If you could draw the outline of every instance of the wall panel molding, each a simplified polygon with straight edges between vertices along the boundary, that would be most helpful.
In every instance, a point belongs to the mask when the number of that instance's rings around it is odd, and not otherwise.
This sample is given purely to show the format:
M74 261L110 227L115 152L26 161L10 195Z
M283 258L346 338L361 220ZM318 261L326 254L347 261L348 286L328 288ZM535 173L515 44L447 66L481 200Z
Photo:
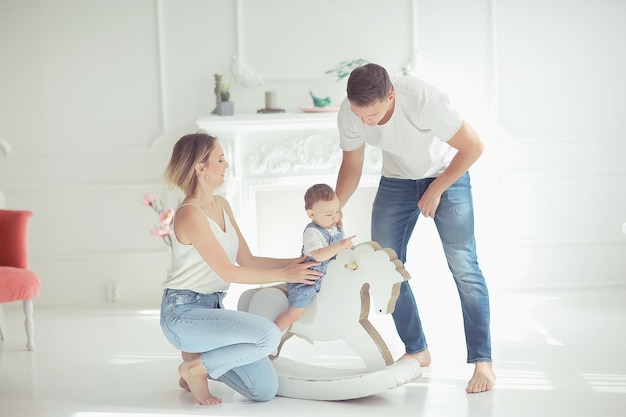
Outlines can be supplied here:
M324 72L344 60L363 58L380 62L396 73L404 67L415 68L418 53L417 24L417 0L388 3L389 8L399 8L398 14L391 10L393 18L386 20L380 17L381 10L377 4L353 0L338 2L323 0L309 4L293 2L289 0L267 0L262 3L252 0L236 0L235 22L237 50L233 56L231 68L238 83L250 87L262 85L265 81L304 80L324 77ZM372 44L397 45L407 38L407 44L397 48L385 49L383 54L378 56L367 56L371 48L365 46ZM325 48L327 52L313 59L301 53ZM254 11L254 7L274 11L263 15L263 19L258 19L259 14ZM372 33L375 38L367 38L371 35L361 29L370 25L378 29ZM289 32L307 30L309 37ZM360 16L355 19L353 14L358 8ZM263 57L255 56L260 50ZM393 25L385 28L385 22ZM321 58L327 61L320 65ZM246 19L248 14L255 17Z
M11 151L11 147L9 143L8 142L4 140L0 140L0 157L4 157L8 156L9 152Z
M60 144L46 148L42 148L11 146L15 139L10 137L6 132L0 132L4 138L0 143L0 157L7 156L10 151L12 155L29 157L43 155L71 154L77 156L107 153L152 152L156 150L162 142L168 129L168 111L166 107L166 92L167 88L165 74L165 62L163 16L163 0L144 0L147 4L151 4L154 9L155 22L154 41L156 60L154 64L157 85L153 88L156 93L156 97L158 111L154 135L147 137L144 143L104 143L93 146L82 146L76 143L72 144ZM103 68L102 76L106 76L106 72ZM99 126L93 126L95 132Z
M587 2L573 3L566 0L557 0L550 2L520 2L516 0L491 0L493 73L495 90L493 95L495 120L512 139L573 140L596 140L604 138L616 139L622 136L619 124L623 97L626 92L626 82L620 74L626 73L626 50L613 48L610 54L604 53L600 45L609 45L626 36L626 31L617 9L626 13L626 5L611 3L611 8L602 0L594 7L589 7ZM563 10L568 10L568 20L561 20ZM535 30L527 31L530 21Z

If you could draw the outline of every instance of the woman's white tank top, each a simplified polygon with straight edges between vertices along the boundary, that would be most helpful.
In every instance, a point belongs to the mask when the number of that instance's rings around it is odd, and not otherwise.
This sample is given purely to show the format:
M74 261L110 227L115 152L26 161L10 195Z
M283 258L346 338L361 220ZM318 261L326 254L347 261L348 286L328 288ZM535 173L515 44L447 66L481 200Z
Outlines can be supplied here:
M179 289L188 289L199 293L206 294L227 290L230 284L222 279L206 262L192 244L187 245L179 242L174 231L172 242L172 263L167 278L162 284L162 288ZM227 213L223 210L225 226L224 232L217 223L206 215L199 207L192 204L183 204L179 208L185 206L194 206L203 213L210 225L211 229L232 263L235 264L239 245L238 236Z

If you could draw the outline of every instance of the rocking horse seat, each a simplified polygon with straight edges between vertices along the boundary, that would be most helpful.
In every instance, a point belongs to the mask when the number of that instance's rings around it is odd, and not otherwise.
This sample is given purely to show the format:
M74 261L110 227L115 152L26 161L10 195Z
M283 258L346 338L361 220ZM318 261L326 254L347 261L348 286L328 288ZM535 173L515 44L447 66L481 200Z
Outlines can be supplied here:
M294 323L283 336L273 360L280 381L278 395L295 398L321 400L343 400L365 397L398 387L421 376L419 361L413 359L395 363L385 342L369 320L370 306L373 300L372 310L379 315L393 313L402 282L410 278L403 265L393 250L381 248L376 242L364 242L351 249L346 249L338 253L337 258L329 263L320 291L300 320ZM354 368L321 366L294 360L280 355L281 347L294 335L309 342L342 340L357 353L365 367ZM258 314L273 321L279 314L288 308L285 285L249 289L240 296L238 310Z

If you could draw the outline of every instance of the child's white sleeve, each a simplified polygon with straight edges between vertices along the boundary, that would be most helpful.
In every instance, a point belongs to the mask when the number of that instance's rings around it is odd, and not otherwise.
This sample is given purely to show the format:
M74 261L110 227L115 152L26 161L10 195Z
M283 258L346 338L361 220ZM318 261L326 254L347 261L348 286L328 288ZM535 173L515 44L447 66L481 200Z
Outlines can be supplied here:
M308 256L312 252L323 247L328 246L328 242L324 238L323 234L318 230L312 227L309 227L304 231L303 236L303 250L304 254Z

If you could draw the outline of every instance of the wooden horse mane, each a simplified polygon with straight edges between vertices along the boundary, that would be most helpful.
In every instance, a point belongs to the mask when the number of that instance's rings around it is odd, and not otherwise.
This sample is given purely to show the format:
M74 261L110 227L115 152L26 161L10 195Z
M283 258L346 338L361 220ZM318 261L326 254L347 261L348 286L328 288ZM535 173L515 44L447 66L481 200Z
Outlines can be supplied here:
M387 366L393 364L394 360L385 341L369 320L370 306L371 298L369 292L370 284L366 283L361 288L360 294L361 298L361 309L359 322L373 340L378 348ZM390 260L396 267L396 271L406 280L411 279L410 274L406 270L403 263L399 260L395 251L390 248L382 248L377 242L366 242L371 245L375 251L382 251L386 252ZM387 309L388 313L392 313L395 309L395 305L400 293L401 283L395 283L392 288L392 295L389 301ZM356 267L356 265L345 265L350 269Z

